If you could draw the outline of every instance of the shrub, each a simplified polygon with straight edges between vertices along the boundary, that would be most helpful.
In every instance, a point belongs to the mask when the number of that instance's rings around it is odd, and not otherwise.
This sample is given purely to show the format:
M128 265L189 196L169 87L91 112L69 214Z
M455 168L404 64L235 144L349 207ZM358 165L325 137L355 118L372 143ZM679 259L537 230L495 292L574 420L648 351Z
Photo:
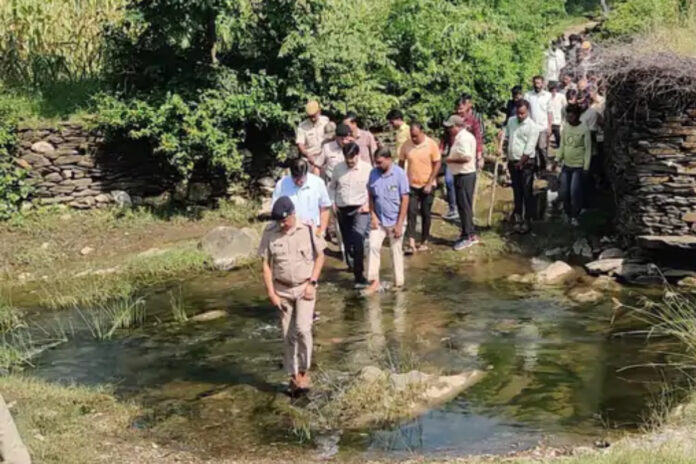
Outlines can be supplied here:
M31 191L31 186L26 180L27 172L16 164L12 155L15 151L17 142L16 133L16 116L13 108L3 99L0 103L0 219L6 219L17 211L22 201L26 199Z

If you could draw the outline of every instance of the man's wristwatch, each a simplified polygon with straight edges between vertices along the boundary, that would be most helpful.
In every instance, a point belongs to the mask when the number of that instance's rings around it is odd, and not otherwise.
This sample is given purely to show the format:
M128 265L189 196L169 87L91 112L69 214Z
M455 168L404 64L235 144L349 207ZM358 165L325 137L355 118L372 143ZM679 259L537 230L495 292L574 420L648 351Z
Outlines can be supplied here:
M317 287L318 285L318 281L313 279L312 278L309 282L312 286Z

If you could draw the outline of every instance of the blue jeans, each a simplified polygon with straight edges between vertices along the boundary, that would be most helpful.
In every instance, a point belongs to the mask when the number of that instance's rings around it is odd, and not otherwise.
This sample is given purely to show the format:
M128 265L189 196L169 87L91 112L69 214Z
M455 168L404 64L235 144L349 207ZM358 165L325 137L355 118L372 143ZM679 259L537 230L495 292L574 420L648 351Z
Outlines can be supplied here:
M445 162L444 166L446 193L446 198L448 205L448 211L452 212L457 210L456 196L454 184L454 176L449 168Z
M564 166L561 173L560 195L563 201L565 213L571 218L577 218L583 205L583 167L576 168Z

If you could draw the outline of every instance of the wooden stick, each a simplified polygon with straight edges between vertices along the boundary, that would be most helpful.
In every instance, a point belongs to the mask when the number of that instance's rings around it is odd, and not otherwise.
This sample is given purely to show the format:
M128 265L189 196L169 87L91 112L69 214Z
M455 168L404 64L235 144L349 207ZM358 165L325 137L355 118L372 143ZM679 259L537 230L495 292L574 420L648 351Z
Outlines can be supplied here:
M495 203L495 194L496 188L498 181L498 171L500 162L500 158L498 155L496 158L493 174L491 196L487 221L487 225L489 228L492 224L492 216Z

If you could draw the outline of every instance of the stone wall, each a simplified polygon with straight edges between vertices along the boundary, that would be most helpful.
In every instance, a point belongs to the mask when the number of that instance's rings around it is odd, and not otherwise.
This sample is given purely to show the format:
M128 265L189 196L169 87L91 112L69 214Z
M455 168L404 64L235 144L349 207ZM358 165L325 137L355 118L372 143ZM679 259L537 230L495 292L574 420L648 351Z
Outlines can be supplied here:
M142 146L106 146L99 134L90 131L79 125L64 123L56 127L20 128L19 133L20 145L17 163L28 170L35 187L31 200L41 205L62 204L77 208L87 208L102 207L114 202L120 202L129 197L136 202L143 198L159 195L166 191L171 181L164 176L162 170Z
M627 105L609 101L607 106L608 170L616 194L617 210L617 229L625 237L633 239L639 236L696 236L696 105L681 111L675 111L672 105L654 103L626 114Z

